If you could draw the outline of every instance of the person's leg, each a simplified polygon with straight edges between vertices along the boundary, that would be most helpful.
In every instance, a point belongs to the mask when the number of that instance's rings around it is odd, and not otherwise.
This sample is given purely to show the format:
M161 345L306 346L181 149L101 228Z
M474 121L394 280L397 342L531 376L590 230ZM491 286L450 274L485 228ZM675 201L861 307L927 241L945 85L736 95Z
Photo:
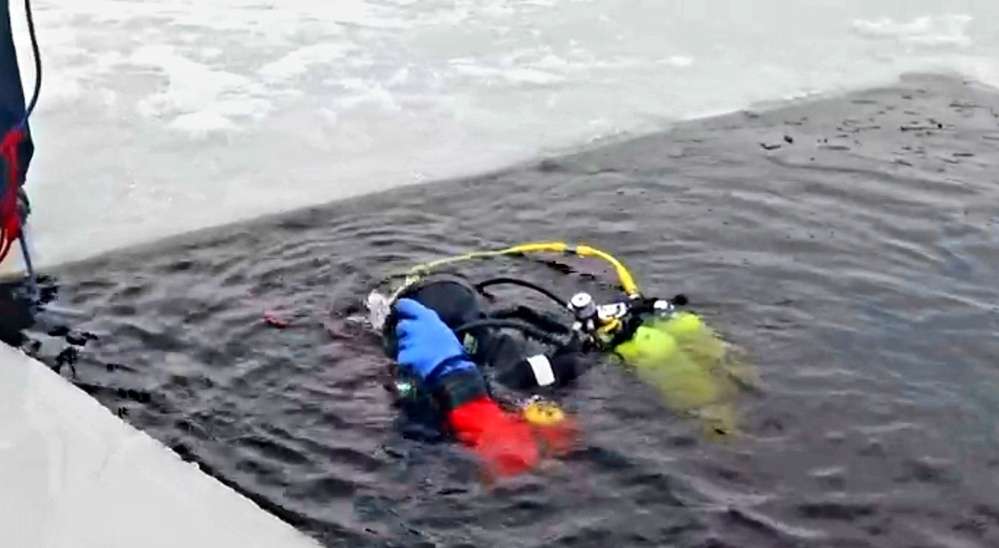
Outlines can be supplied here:
M10 238L17 238L17 231L8 228L21 225L28 214L29 207L22 186L34 149L25 125L23 137L18 143L15 132L24 120L26 107L18 61L12 34L8 0L0 0L0 205L0 227L7 227L10 233L4 235ZM0 281L0 341L16 347L24 341L23 331L34 322L35 305L30 295L25 294L23 281L19 276L13 277L6 271ZM8 193L15 193L16 205L10 210L5 210L6 200L11 199ZM17 215L21 218L16 222L8 215ZM0 242L0 247L6 247L6 242ZM0 263L10 256L0 257Z
M24 120L26 107L21 75L15 45L13 39L9 8L9 0L0 0L0 139ZM23 184L27 169L33 155L33 145L29 134L18 150L18 185ZM3 176L6 177L6 169Z

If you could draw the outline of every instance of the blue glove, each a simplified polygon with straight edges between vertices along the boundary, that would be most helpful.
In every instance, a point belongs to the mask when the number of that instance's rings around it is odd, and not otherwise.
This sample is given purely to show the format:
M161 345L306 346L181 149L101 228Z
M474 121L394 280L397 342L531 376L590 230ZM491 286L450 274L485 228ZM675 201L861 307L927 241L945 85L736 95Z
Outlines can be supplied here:
M402 368L417 376L423 382L432 382L458 371L474 369L475 365L468 357L463 347L449 327L441 320L437 313L414 300L405 298L398 300L394 308L398 318L395 329L396 337L398 341L398 354L396 360Z

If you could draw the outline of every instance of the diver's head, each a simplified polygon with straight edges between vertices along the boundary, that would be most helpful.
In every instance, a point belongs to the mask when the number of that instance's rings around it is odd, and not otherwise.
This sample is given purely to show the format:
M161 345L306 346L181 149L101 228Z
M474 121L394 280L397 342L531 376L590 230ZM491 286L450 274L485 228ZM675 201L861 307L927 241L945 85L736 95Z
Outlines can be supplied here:
M487 303L471 284L463 278L455 275L436 274L419 282L400 294L398 298L406 298L414 300L436 313L440 318L456 335L475 360L481 359L479 341L485 338L487 330L483 327L474 327L459 334L456 330L472 322L483 320L487 317ZM383 333L383 337L388 341L387 348L392 348L392 334Z
M440 275L432 279L429 279L415 286L399 297L409 298L417 301L435 312L448 327L454 330L470 322L484 317L483 305L477 292L466 282L458 277Z

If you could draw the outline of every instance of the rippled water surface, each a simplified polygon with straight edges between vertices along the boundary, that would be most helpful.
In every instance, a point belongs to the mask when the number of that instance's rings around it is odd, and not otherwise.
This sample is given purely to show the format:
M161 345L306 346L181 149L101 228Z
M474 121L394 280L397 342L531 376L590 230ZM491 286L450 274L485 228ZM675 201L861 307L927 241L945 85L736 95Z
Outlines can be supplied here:
M481 178L414 187L180 238L56 270L62 304L86 315L72 327L99 335L79 353L75 382L111 409L328 546L903 546L999 546L999 380L997 326L999 215L999 93L943 78L913 77L895 87L757 113L741 113L680 126L666 133L540 162ZM445 254L538 239L581 240L608 250L629 264L650 294L686 293L697 311L756 358L762 389L742 400L743 435L725 444L709 442L663 408L646 388L619 370L596 369L566 400L585 426L585 443L563 465L491 490L479 486L459 448L403 442L392 428L392 411L377 376L385 362L375 340L347 320L374 279L391 270ZM579 278L537 269L530 275L567 292ZM267 311L292 323L282 331L261 321ZM52 365L61 345L48 339L40 354Z

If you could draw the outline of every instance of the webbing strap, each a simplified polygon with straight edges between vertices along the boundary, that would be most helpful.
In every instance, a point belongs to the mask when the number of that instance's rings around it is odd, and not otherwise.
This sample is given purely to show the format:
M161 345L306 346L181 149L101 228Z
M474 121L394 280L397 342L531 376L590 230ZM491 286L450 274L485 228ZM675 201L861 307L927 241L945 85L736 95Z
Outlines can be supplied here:
M0 193L0 263L6 258L14 241L18 240L21 235L21 225L22 221L18 204L18 190L20 181L18 148L27 136L22 128L15 128L8 131L0 142L0 155L6 167L6 172L3 176L2 186L2 193Z

